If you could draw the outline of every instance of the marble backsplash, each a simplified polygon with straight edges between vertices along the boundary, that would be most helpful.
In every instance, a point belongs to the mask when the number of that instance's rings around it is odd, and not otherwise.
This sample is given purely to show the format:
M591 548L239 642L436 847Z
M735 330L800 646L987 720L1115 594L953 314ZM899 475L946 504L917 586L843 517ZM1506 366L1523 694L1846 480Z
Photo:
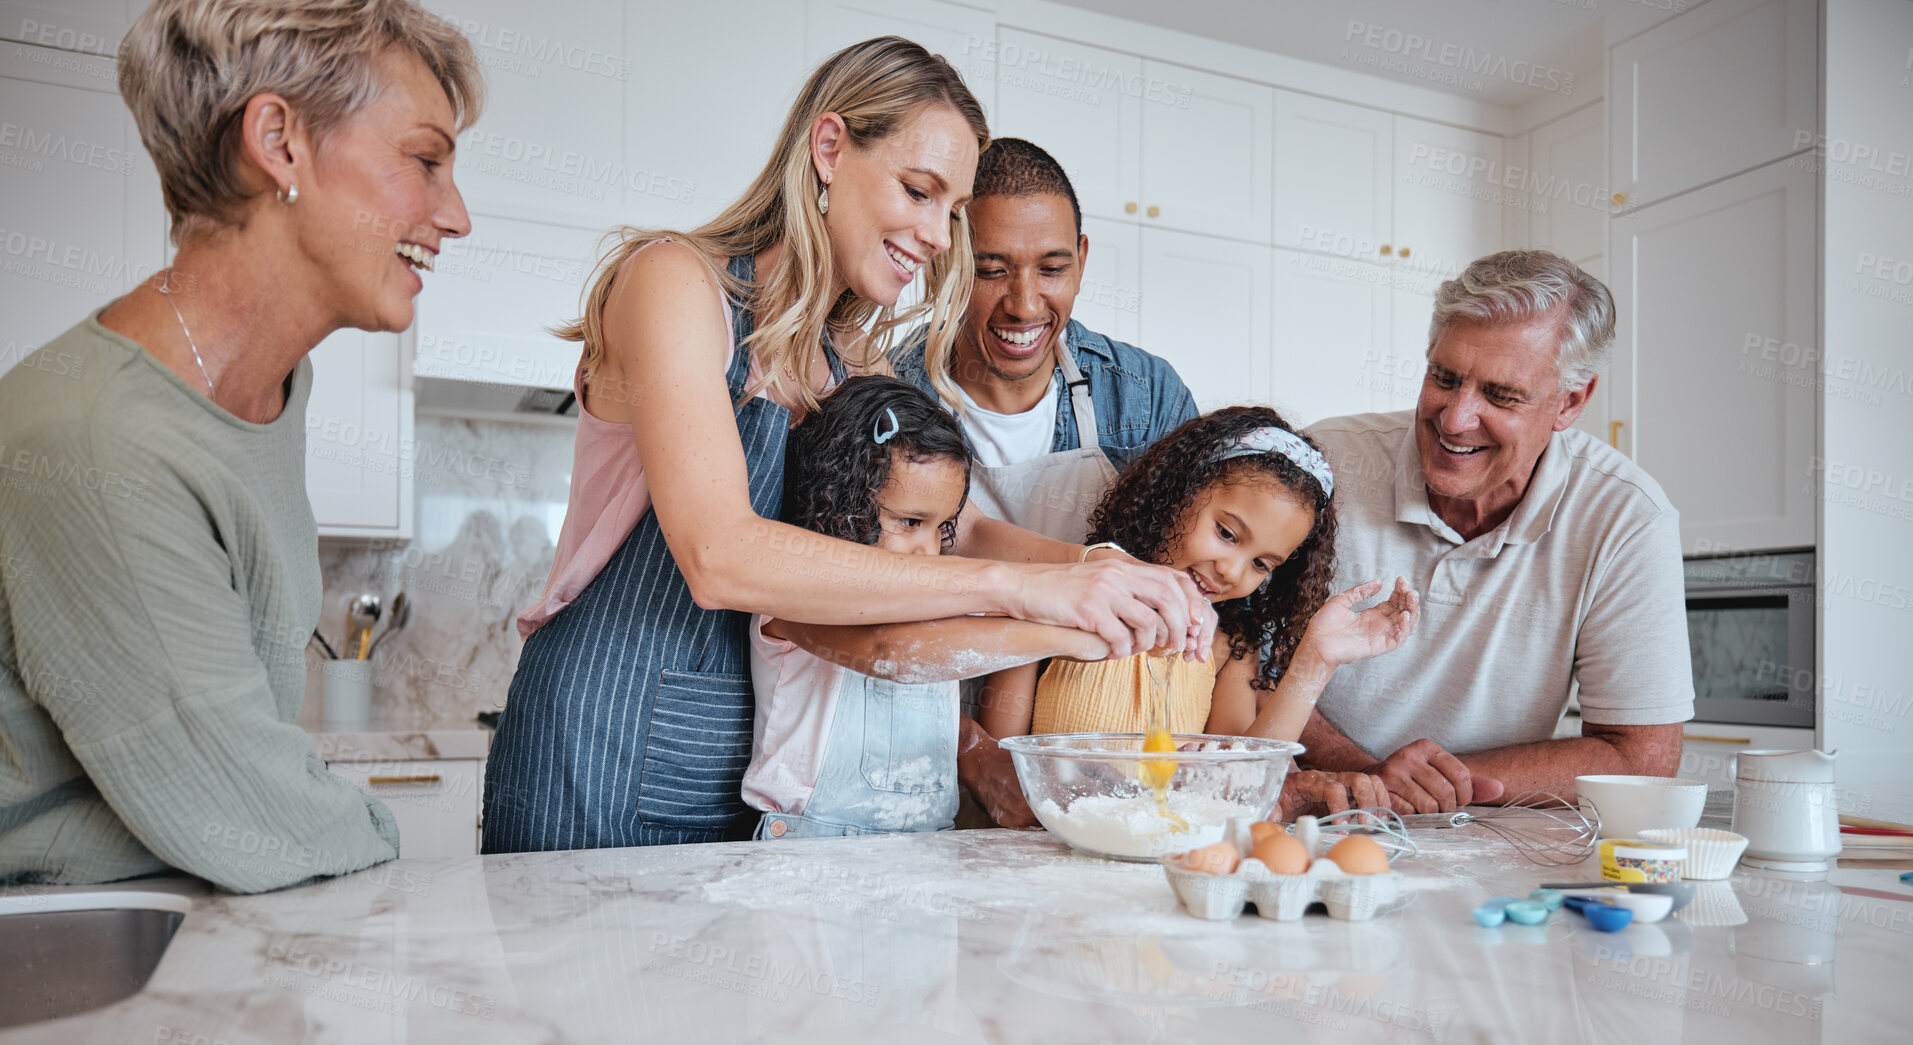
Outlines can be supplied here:
M346 604L362 593L378 594L389 617L394 597L403 590L411 607L408 627L379 642L373 655L375 720L383 728L418 729L473 725L476 712L501 707L523 646L514 626L517 614L536 599L546 579L567 504L576 422L483 420L419 416L415 431L416 538L410 541L320 540L319 552L325 595L319 631L344 655ZM316 645L309 647L307 696L299 721L311 729L323 721L321 660Z

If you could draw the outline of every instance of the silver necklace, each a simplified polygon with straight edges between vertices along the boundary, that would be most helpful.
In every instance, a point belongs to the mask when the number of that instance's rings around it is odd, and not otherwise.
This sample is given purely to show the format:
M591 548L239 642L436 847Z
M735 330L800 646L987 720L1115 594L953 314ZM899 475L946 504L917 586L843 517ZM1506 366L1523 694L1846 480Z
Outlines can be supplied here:
M179 322L195 361L208 387L208 396L212 395L214 388L213 383L205 367L199 351L183 317L174 300L170 287L171 270L169 268L166 278L157 288L158 292L166 297Z

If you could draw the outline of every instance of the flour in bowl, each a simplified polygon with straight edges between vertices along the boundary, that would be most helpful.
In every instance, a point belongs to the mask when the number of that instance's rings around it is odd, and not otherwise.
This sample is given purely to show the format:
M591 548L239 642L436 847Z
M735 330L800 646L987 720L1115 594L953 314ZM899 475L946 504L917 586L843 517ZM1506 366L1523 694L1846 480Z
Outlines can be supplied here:
M1230 817L1257 818L1257 812L1249 806L1191 792L1171 791L1168 795L1168 808L1191 826L1182 831L1160 814L1154 795L1147 792L1130 796L1102 795L1079 798L1065 811L1052 799L1043 800L1035 810L1045 827L1074 847L1112 856L1147 859L1208 845L1221 840Z

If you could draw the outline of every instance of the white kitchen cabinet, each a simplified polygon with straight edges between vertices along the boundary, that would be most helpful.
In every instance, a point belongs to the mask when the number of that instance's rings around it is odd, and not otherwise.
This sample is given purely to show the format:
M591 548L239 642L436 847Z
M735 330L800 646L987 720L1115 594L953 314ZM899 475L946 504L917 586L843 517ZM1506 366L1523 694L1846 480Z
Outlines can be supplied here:
M1640 207L1811 147L1818 130L1818 4L1813 0L1710 0L1610 49L1608 103L1611 190L1625 208Z
M1536 128L1527 136L1524 178L1527 226L1522 246L1544 248L1571 260L1584 268L1604 252L1609 200L1604 177L1604 112L1597 103Z
M414 411L410 350L412 334L375 333L346 328L329 335L310 355L314 379L306 417L306 486L321 536L408 539L414 534Z
M1625 422L1620 445L1658 481L1681 514L1682 545L1689 554L1708 548L1775 549L1815 544L1814 470L1816 406L1816 185L1813 173L1780 161L1619 218L1611 226L1613 289L1619 314L1609 415Z
M1392 266L1276 248L1273 269L1274 324L1271 403L1293 424L1306 426L1329 416L1413 409L1419 396L1426 367L1426 333L1433 299L1426 279Z
M1005 27L998 30L994 56L999 102L992 133L1029 139L1053 155L1069 175L1085 215L1258 243L1270 242L1273 89L1265 85Z
M1144 227L1164 227L1263 244L1271 242L1273 89L1265 85L1147 59L1143 60L1143 81L1134 87L1142 96L1141 200Z
M997 30L994 60L997 82L997 108L992 120L993 135L1026 138L1050 153L1067 172L1084 214L1134 223L1141 209L1142 99L1124 89L1123 85L1143 79L1141 58L1002 26Z
M1503 217L1509 190L1499 186L1489 172L1504 171L1503 140L1496 136L1397 115L1394 119L1395 190L1393 239L1397 261L1410 270L1448 275L1459 272L1475 259L1503 249Z
M805 7L785 0L729 0L723 3L645 4L642 16L625 19L625 54L648 54L668 40L670 59L636 61L625 90L626 128L624 162L627 173L625 208L617 220L640 226L691 229L709 220L742 194L765 165L793 100L811 69L804 50ZM696 98L697 104L660 104L668 98Z
M478 855L478 831L483 779L481 759L441 759L373 762L332 762L327 769L379 800L392 812L400 833L400 858L436 858Z
M650 62L652 54L625 49L624 21L639 11L618 3L584 3L532 7L510 0L426 0L426 7L453 20L471 42L486 80L485 108L479 122L459 136L456 178L471 210L608 227L629 214L625 197L646 198L651 171L629 167L624 149L624 89L641 57Z
M806 70L814 68L836 51L848 45L884 35L898 35L917 42L933 53L942 55L958 69L988 115L994 110L994 94L989 76L988 52L996 29L993 12L938 0L807 0L806 11L805 45ZM785 100L786 108L796 89L794 84Z
M116 87L116 64L112 59L11 43L0 48L0 314L6 317L4 340L0 340L0 373L164 266L167 222L156 174ZM190 288L182 288L182 309L191 315ZM40 14L50 24L64 17L51 11Z
M1404 409L1415 405L1426 369L1429 328L1439 279L1422 273L1397 271L1391 290L1389 351L1393 354L1393 380L1384 396L1377 399L1374 409L1383 410Z
M1802 750L1816 747L1814 730L1810 728L1723 724L1694 721L1683 724L1681 760L1676 775L1680 778L1705 781L1714 789L1732 789L1735 784L1735 755L1744 750Z
M1270 251L1268 247L1144 227L1141 236L1140 268L1143 293L1140 320L1141 346L1173 364L1203 412L1237 403L1266 403L1270 388Z
M1278 248L1273 251L1273 332L1271 404L1294 426L1305 426L1326 417L1394 408L1408 383L1420 384L1421 353L1393 345L1391 270L1383 265Z
M1139 337L1142 298L1140 264L1141 230L1130 224L1085 216L1082 228L1088 239L1088 254L1082 285L1074 305L1072 317L1094 331L1123 342L1136 343Z
M1380 260L1382 244L1391 245L1394 216L1393 115L1380 110L1278 89L1274 93L1273 243L1277 246L1329 253L1362 261Z
M425 288L418 297L417 342L415 372L418 376L570 390L581 347L551 335L549 328L578 317L582 293L597 262L606 230L474 212L472 235L445 241L433 272L424 275Z
M1503 138L1346 103L1279 90L1275 92L1274 241L1278 246L1388 266L1417 280L1454 274L1477 258L1504 248L1507 199L1516 191L1499 184L1506 176Z

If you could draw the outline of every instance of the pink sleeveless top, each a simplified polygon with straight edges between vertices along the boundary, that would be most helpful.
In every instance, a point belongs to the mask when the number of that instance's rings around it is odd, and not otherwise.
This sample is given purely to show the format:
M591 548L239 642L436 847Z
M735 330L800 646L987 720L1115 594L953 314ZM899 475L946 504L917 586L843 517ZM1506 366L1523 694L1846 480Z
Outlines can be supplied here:
M652 504L648 485L636 451L631 425L600 420L584 407L583 359L574 375L574 390L580 406L568 503L550 574L537 602L516 617L520 639L527 637L575 599L606 564ZM720 287L718 298L729 346L723 368L727 372L736 349L730 306Z

